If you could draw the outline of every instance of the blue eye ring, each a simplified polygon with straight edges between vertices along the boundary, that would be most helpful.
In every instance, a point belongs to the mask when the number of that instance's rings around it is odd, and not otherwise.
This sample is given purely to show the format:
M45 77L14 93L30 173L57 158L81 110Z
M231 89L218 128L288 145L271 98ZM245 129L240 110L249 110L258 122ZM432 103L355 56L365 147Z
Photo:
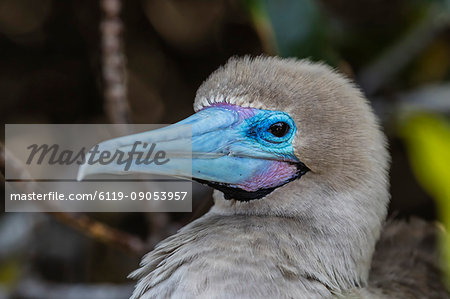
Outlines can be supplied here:
M293 138L296 131L295 123L289 115L285 113L281 112L277 112L268 116L268 117L262 120L261 121L257 129L258 140L263 143L275 145L282 147L291 142Z

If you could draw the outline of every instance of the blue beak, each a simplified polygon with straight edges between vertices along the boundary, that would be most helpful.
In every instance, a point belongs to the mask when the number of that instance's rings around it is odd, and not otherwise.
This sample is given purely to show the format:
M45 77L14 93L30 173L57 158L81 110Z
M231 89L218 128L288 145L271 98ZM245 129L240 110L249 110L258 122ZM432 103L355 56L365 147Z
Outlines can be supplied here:
M148 163L142 163L136 158L131 159L127 165L118 161L107 163L84 164L79 168L78 181L89 175L109 173L114 174L145 173L172 176L193 179L218 187L238 189L247 192L255 192L261 189L273 188L289 181L298 175L300 161L294 156L291 144L295 131L290 138L281 144L277 143L272 144L259 139L255 123L262 124L269 118L274 118L274 113L283 113L246 108L248 113L226 107L216 107L212 106L196 113L184 120L170 126L155 130L112 139L101 143L97 145L98 151L121 152L130 153L136 156L136 152L142 152L144 157L154 143L154 149L166 155L159 154L159 161ZM88 153L86 161L91 157Z

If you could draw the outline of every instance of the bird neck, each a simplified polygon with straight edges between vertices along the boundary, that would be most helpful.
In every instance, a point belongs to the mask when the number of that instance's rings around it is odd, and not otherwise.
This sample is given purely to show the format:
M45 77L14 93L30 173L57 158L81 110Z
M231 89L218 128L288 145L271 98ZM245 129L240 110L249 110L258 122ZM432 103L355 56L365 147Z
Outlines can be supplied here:
M305 276L321 282L330 290L338 293L349 289L366 285L370 268L372 257L387 210L386 206L389 200L388 187L386 180L369 182L348 190L335 190L332 185L324 184L319 185L315 184L306 177L276 190L264 199L242 203L237 201L224 200L220 192L216 191L215 196L215 205L210 213L225 215L246 215L247 219L256 218L277 219L261 223L270 234L284 240L289 239L290 243L278 241L289 249L281 248L283 252L294 252L290 257L295 256L299 270Z

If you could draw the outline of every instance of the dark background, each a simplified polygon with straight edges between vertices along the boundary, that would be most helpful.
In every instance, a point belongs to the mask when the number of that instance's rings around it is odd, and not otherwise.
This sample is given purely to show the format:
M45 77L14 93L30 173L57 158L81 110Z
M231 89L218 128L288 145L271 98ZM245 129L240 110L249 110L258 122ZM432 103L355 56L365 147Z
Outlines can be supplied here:
M356 1L334 0L269 1L259 0L126 0L120 14L124 30L122 35L127 79L126 83L131 123L171 123L182 119L193 113L192 105L196 89L209 74L233 55L277 54L325 61L357 81L373 104L388 136L392 158L391 177L392 202L390 208L391 217L406 218L413 216L434 220L440 215L438 205L424 188L410 163L409 148L410 144L400 132L411 110L448 121L450 106L450 22L448 1L404 0L362 0ZM136 213L72 215L68 218L63 215L2 213L0 217L0 298L122 298L128 295L133 285L125 276L137 267L142 252L151 249L155 243L207 211L211 204L211 189L195 184L193 213ZM105 15L98 1L84 0L0 0L0 115L4 123L108 123L112 121L106 103L105 89L108 83L102 70L102 49L100 23ZM133 250L89 233L86 228L99 223L118 230L141 241L144 247Z

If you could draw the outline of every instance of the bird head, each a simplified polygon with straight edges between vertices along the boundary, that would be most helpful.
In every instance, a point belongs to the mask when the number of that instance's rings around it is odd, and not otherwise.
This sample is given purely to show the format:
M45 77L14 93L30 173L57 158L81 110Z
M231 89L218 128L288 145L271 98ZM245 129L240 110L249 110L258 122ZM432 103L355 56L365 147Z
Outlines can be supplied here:
M218 190L215 194L217 211L237 213L288 215L307 214L311 207L319 205L328 205L324 210L336 206L336 202L348 197L347 204L341 203L348 210L363 204L379 218L383 218L387 201L387 178L388 156L385 146L385 139L367 102L358 89L348 80L324 64L313 63L306 60L282 59L275 57L231 58L227 64L214 72L198 89L194 105L195 114L175 124L161 129L113 139L99 144L102 149L128 149L138 140L144 143L158 143L167 151L183 152L183 124L191 127L189 134L192 152L191 161L187 168L181 156L174 159L170 165L133 165L125 172L122 166L84 165L80 168L79 179L89 174L138 172L163 174L190 178L209 185ZM372 198L373 202L355 199L357 193L365 198Z
M136 142L156 143L167 151L176 153L171 162L163 165L133 165L125 172L122 165L83 165L79 171L79 178L96 173L123 173L132 172L155 173L192 178L215 188L215 204L203 221L209 225L208 217L222 216L231 223L235 216L242 221L252 223L251 219L258 219L256 226L286 237L294 245L298 264L331 289L349 288L364 285L367 281L372 256L386 213L389 199L388 186L388 173L389 159L385 138L367 101L353 83L327 66L303 60L264 57L250 58L231 58L227 64L213 73L198 89L194 104L195 114L176 124L157 130L113 139L99 144L102 149L126 149ZM181 153L192 150L188 163ZM190 129L188 133L181 128L187 125ZM188 139L190 143L188 148L183 141Z

